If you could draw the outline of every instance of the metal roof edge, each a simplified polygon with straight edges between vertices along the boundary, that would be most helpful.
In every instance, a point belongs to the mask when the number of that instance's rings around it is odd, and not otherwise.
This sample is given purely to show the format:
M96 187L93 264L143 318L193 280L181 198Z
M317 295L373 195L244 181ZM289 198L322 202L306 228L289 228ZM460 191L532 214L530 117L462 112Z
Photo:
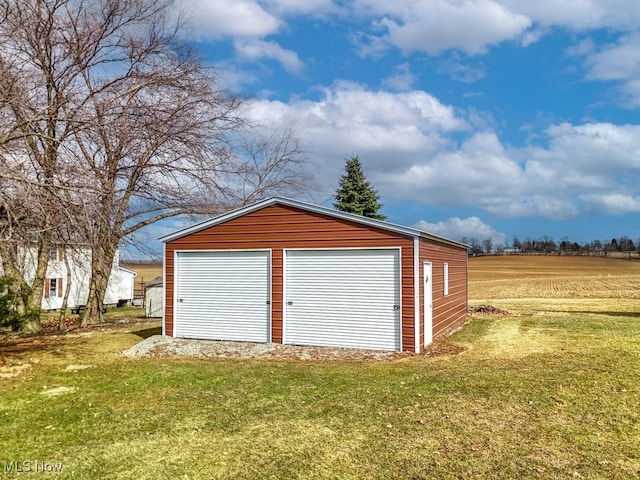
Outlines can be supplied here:
M463 249L468 250L469 246L463 243L459 242L427 232L421 231L420 237L426 239L434 241Z
M254 203L228 212L179 230L173 233L160 237L157 239L164 243L165 243L205 229L246 214L273 204L278 197L271 197L271 198Z
M371 226L411 236L419 236L421 232L416 229L392 223L346 212L318 205L311 204L283 197L276 197L279 201L279 203L290 206L341 219Z
M123 267L119 265L116 265L116 268L122 271L133 274L133 276L137 276L137 273L134 271Z
M196 232L203 230L272 205L277 204L288 206L336 218L382 229L409 236L423 238L461 248L468 248L466 245L416 229L366 217L300 201L280 196L274 196L231 211L159 238L160 241L166 243Z
M162 286L164 285L164 281L163 276L156 276L155 278L148 282L144 284L144 288L146 289L147 287L156 286Z

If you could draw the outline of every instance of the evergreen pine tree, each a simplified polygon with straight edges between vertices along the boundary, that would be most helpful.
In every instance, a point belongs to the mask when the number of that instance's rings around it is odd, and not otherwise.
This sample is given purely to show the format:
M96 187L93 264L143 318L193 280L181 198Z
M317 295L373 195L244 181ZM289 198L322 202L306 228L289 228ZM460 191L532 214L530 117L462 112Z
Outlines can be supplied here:
M358 155L346 160L345 169L345 173L340 180L340 185L335 194L335 200L334 207L338 210L384 221L387 217L377 212L383 206L379 201L379 196L377 192L365 178Z

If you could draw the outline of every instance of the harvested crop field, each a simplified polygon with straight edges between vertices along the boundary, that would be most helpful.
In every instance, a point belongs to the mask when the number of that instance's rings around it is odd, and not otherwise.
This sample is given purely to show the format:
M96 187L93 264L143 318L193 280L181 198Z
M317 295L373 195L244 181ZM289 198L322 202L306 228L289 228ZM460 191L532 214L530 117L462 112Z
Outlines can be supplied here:
M577 298L640 299L640 262L599 257L565 256L567 257L516 255L514 256L492 256L471 258L469 262L469 296L472 301L486 299L561 298Z
M127 269L133 271L137 274L136 279L136 284L141 283L143 284L151 281L155 278L162 275L162 263L130 263L128 264L123 264L122 266Z

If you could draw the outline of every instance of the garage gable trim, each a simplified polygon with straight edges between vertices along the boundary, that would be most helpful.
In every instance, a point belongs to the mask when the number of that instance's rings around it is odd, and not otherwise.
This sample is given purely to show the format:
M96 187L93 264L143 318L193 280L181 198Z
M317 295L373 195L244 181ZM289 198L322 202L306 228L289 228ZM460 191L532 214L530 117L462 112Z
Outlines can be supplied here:
M281 205L348 221L381 229L414 238L419 237L465 249L466 245L427 233L420 230L370 218L303 202L283 197L273 197L232 211L165 236L160 237L160 241L166 243L223 223L272 205Z

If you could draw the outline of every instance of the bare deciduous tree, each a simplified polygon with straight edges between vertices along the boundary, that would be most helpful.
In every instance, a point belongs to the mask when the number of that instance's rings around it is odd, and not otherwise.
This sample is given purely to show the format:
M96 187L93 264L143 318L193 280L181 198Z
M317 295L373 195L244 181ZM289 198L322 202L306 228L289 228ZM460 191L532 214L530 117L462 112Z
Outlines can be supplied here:
M303 168L307 153L298 140L293 126L289 125L281 129L274 127L269 127L258 132L247 132L237 139L235 152L239 166L227 183L231 186L226 191L226 196L231 208L252 203L276 194L292 196L305 194L310 181Z
M295 172L303 157L291 129L278 138L271 136L261 143L251 142L242 145L247 156L235 155L229 134L239 132L246 124L239 99L218 88L214 70L205 67L195 54L179 41L180 22L169 15L171 0L0 0L0 74L0 147L4 156L16 164L27 162L31 168L18 180L4 169L5 177L37 187L45 205L52 208L42 212L37 238L39 247L37 281L33 283L32 304L40 300L52 237L71 239L78 236L91 247L91 282L84 322L102 320L102 305L116 249L123 238L159 220L177 215L218 211L253 200L282 188L295 189L301 183Z
M0 256L3 274L11 280L8 287L18 313L24 321L22 328L27 331L36 331L40 330L39 314L52 233L47 201L50 196L50 190L34 181L14 181L23 178L15 163L2 158L0 165ZM15 169L10 172L13 181L9 181L2 176L12 167Z
M493 241L490 239L484 239L482 242L482 248L485 254L491 254L493 251Z

